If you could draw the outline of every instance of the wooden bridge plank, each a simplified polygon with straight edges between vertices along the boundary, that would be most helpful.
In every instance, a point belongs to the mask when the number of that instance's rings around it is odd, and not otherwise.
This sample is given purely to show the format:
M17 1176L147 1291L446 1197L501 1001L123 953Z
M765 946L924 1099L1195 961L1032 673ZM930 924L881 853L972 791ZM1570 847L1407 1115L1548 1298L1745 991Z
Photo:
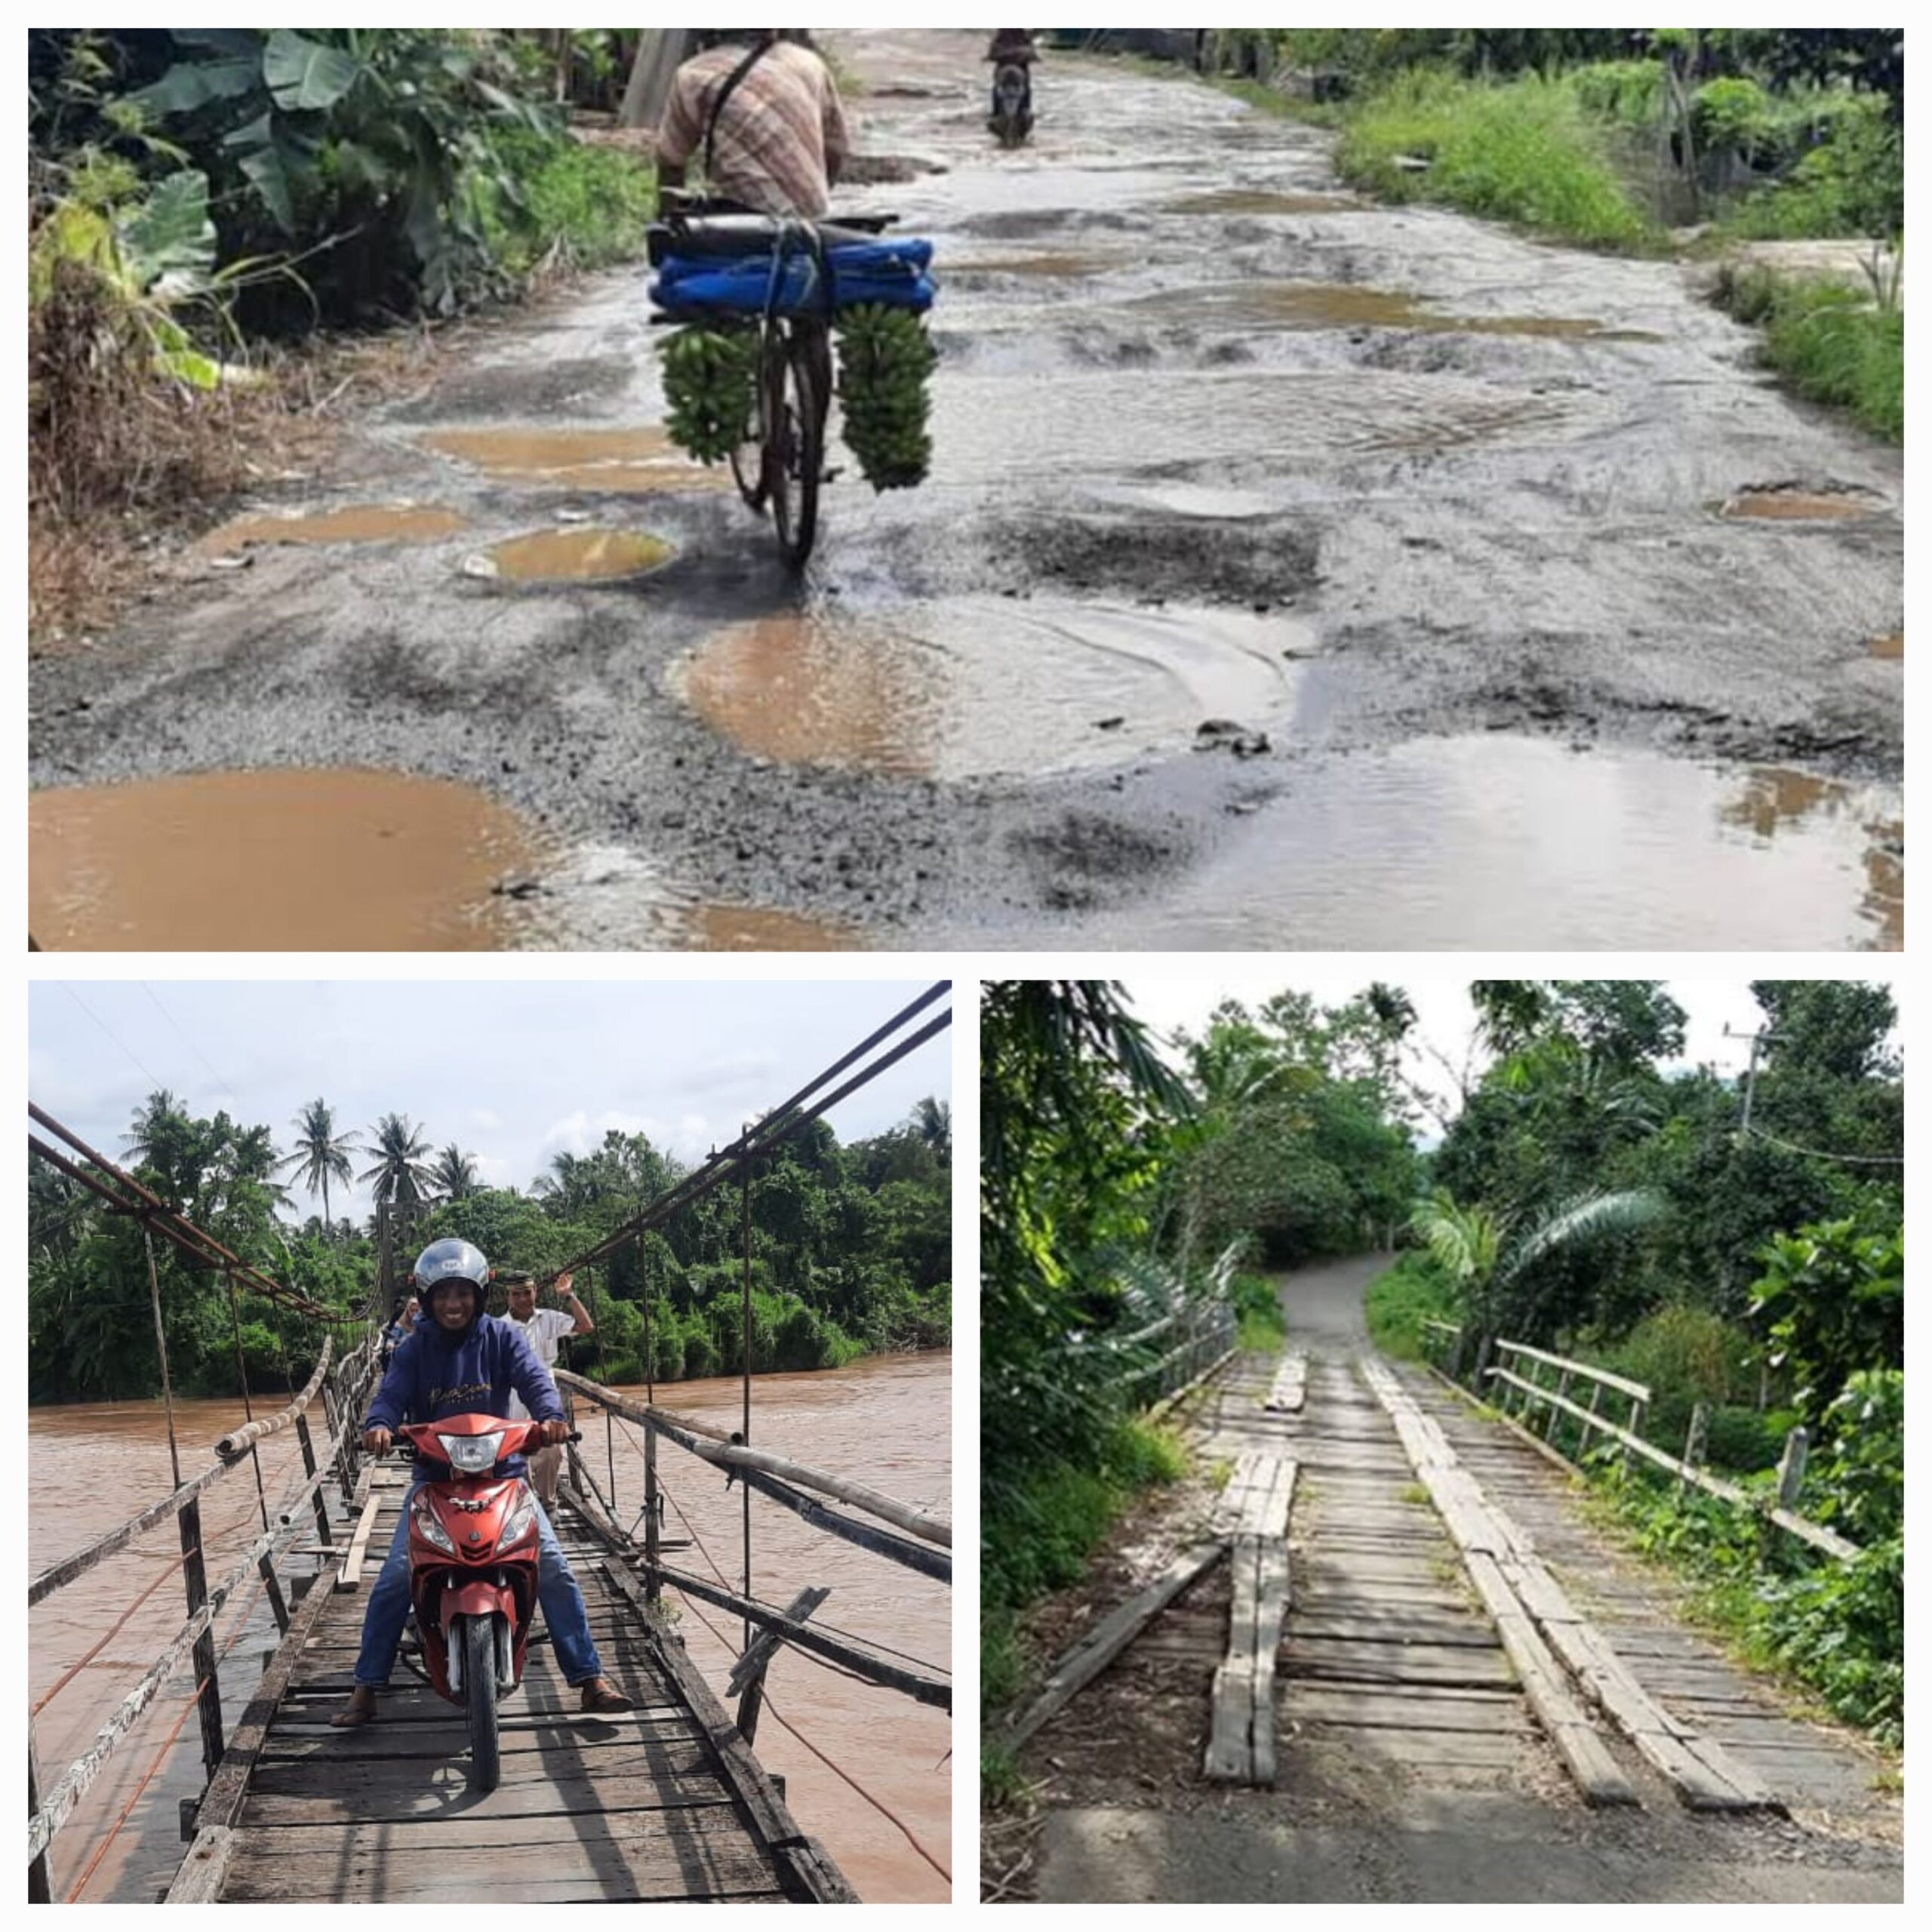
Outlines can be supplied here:
M1266 1785L1274 1778L1274 1683L1276 1656L1290 1593L1287 1536L1298 1466L1293 1460L1260 1451L1243 1459L1245 1480L1230 1558L1233 1586L1225 1660L1215 1672L1211 1694L1211 1733L1204 1756L1204 1774L1211 1780Z
M261 1776L262 1789L251 1792L242 1820L245 1832L263 1826L294 1825L334 1830L346 1826L398 1824L413 1820L445 1820L455 1810L471 1818L508 1819L543 1814L651 1811L716 1804L730 1795L715 1774L703 1766L616 1774L550 1766L518 1773L506 1761L503 1783L486 1796L472 1796L461 1760L454 1760L440 1774L417 1766L357 1766L355 1780L288 1775L286 1767L269 1767ZM379 1784L373 1773L387 1774Z
M1219 1540L1198 1546L1178 1557L1159 1577L1112 1611L1055 1665L1040 1694L1008 1733L1005 1747L1015 1750L1108 1666L1161 1610L1196 1580L1226 1550L1226 1543Z

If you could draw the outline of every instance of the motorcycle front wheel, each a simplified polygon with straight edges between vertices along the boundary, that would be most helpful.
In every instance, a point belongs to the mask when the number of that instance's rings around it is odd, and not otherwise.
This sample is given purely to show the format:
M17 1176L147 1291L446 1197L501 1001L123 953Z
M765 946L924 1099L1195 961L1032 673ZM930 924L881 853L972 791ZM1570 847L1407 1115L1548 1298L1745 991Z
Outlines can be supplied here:
M469 1786L483 1794L495 1790L500 1780L496 1665L491 1622L487 1617L469 1616L462 1625L463 1670L470 1747Z

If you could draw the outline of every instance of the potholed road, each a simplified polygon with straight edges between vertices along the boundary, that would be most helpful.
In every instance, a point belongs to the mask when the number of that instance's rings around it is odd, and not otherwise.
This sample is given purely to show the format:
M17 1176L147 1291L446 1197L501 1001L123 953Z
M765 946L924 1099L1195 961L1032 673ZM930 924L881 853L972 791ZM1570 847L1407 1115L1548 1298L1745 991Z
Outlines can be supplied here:
M874 498L851 466L827 491L822 549L798 584L734 497L666 458L643 269L602 276L465 335L426 390L359 417L326 474L272 484L249 509L274 516L377 511L375 521L256 529L182 558L173 583L106 640L34 663L30 774L39 789L174 779L146 792L36 796L32 918L42 944L1257 947L1887 946L1903 940L1901 460L1791 400L1752 365L1752 337L1698 300L1680 266L1549 248L1450 213L1362 205L1334 176L1328 139L1186 79L1056 57L1041 72L1035 143L1001 154L983 131L972 35L836 35L873 175L843 198L934 237L941 272L933 476L921 490ZM272 768L213 795L179 775ZM247 881L274 876L283 896L249 912ZM186 860L154 891L155 844Z

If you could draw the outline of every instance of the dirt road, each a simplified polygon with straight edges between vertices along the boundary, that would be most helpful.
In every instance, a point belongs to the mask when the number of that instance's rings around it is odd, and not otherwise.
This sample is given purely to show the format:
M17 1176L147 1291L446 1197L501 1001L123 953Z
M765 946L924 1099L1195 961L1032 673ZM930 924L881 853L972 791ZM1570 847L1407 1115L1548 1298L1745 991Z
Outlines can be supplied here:
M1308 1355L1305 1406L1291 1417L1265 1411L1276 1364L1259 1355L1238 1358L1189 1414L1198 1478L1130 1524L1097 1561L1089 1583L1037 1614L1062 1636L1077 1635L1206 1533L1218 1503L1212 1475L1254 1450L1297 1460L1287 1617L1274 1666L1272 1785L1254 1789L1207 1781L1203 1770L1214 1672L1229 1646L1229 1565L1211 1570L1030 1742L1023 1763L1043 1806L1023 1890L1052 1902L1884 1901L1902 1897L1901 1810L1878 1755L1838 1727L1808 1721L1694 1627L1673 1579L1634 1563L1587 1514L1566 1479L1521 1443L1417 1372L1404 1376L1407 1391L1444 1430L1483 1492L1530 1533L1552 1576L1674 1722L1712 1743L1775 1798L1787 1814L1694 1811L1603 1717L1594 1725L1638 1802L1592 1809L1567 1772L1386 1414L1361 1377L1363 1292L1383 1264L1368 1257L1311 1267L1284 1282L1291 1346Z
M43 945L297 943L514 946L1852 946L1899 943L1903 931L1901 467L1898 455L1792 403L1752 367L1750 336L1694 298L1678 266L1549 248L1449 214L1361 205L1334 177L1326 135L1265 115L1195 82L1055 57L1041 73L1035 141L1008 155L985 134L971 35L839 34L872 173L906 177L847 197L935 239L942 277L931 482L875 499L851 468L827 491L823 547L801 586L736 499L667 454L641 267L472 331L432 389L358 421L331 473L272 486L249 509L277 522L221 537L112 637L32 666L33 921ZM296 884L258 931L242 930L235 881L272 872ZM216 793L180 776L272 768ZM102 798L78 789L172 775L173 783ZM169 892L135 892L165 853Z

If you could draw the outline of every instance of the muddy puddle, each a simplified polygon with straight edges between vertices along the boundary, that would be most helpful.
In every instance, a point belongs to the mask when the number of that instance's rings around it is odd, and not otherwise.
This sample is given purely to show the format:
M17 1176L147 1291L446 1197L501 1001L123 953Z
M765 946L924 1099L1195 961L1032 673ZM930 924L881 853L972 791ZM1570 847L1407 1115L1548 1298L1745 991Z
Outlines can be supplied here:
M1183 197L1160 204L1159 212L1184 214L1253 216L1294 216L1368 211L1374 205L1347 196L1321 193L1231 189Z
M1786 487L1742 491L1724 501L1718 513L1726 520L1789 521L1832 521L1857 518L1875 514L1883 506L1863 494L1850 492L1812 492Z
M696 464L676 448L661 428L552 429L472 429L436 430L422 438L426 446L497 478L546 488L617 494L641 494L729 488L728 472Z
M455 512L441 508L406 505L352 505L331 510L286 515L249 515L224 524L199 540L195 548L203 555L227 555L253 546L279 545L325 545L390 543L420 543L438 541L463 529L466 519Z
M492 888L538 863L534 840L514 814L479 792L457 784L379 771L337 769L213 772L93 787L40 790L30 794L29 927L47 949L474 950L515 945L521 914Z
M1057 931L1057 943L1155 949L1444 948L1897 949L1904 934L1902 806L1897 790L1773 771L1721 771L1650 752L1578 753L1548 740L1491 735L1412 743L1390 752L1320 760L1299 770L1232 841L1161 901L1134 903ZM1054 943L1035 934L1014 943Z
M709 903L688 909L682 914L683 946L698 951L798 952L862 950L866 942L855 929L771 909Z
M1903 633L1901 630L1874 640L1869 647L1869 654L1874 658L1889 661L1903 661Z
M1127 308L1185 324L1260 330L1371 328L1431 332L1619 342L1657 341L1662 338L1644 332L1614 328L1595 320L1571 317L1519 315L1475 317L1440 313L1398 292L1356 285L1313 282L1256 281L1165 290L1132 300Z
M1313 627L1291 618L1229 612L963 599L882 614L821 610L750 621L715 634L675 669L674 687L711 728L751 755L781 762L942 780L1093 768L1121 763L1149 750L1184 746L1211 718L1265 725L1289 706L1291 669L1284 654L1313 648Z
M673 545L648 533L583 527L568 529L534 532L494 546L465 563L467 574L513 581L600 581L640 576L660 568L677 553Z

